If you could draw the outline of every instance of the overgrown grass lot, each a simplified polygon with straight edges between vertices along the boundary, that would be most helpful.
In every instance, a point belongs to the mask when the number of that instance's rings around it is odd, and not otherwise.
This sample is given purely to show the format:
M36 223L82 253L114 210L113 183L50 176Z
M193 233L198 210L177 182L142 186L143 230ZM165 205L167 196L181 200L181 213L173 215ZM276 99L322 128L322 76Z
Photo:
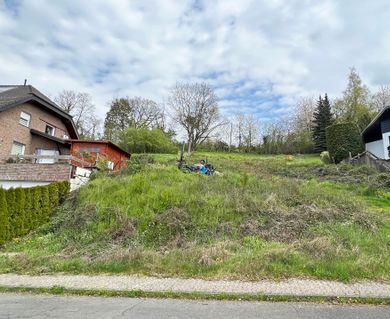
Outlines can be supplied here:
M207 278L223 278L253 280L265 278L307 277L344 280L365 279L390 280L390 174L377 172L365 166L323 165L317 156L269 156L217 153L195 153L186 162L195 162L204 158L216 166L221 175L210 176L183 173L175 167L175 155L153 155L154 163L131 165L126 173L116 176L98 176L68 199L48 224L26 237L15 240L0 249L0 272L41 273L65 272L70 273L118 273ZM9 252L18 254L3 254Z

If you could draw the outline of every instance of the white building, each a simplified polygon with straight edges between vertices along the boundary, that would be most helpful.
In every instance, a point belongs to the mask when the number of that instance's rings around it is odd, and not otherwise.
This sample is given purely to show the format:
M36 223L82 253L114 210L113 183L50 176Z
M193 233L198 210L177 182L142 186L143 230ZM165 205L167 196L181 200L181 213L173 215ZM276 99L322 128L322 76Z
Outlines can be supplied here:
M365 149L381 159L389 160L390 158L390 109L390 105L381 111L372 121L365 129L362 133L363 140L365 144Z

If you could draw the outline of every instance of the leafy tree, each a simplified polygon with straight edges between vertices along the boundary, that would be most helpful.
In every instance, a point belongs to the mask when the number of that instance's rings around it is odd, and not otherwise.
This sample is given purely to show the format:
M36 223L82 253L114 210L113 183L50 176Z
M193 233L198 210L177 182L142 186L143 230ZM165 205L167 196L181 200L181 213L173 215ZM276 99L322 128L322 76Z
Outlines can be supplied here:
M127 151L131 153L173 153L177 151L177 147L175 145L172 140L167 137L162 130L158 129L134 128L127 128L121 135L119 145Z
M9 217L6 198L6 194L4 189L0 188L0 245L7 241L10 237L9 231L10 225Z
M361 135L359 129L355 123L351 122L344 123L340 123L331 125L326 128L327 142L327 148L332 161L338 163L345 159L349 156L350 152L352 156L356 155L364 149Z
M111 102L110 110L107 112L104 125L104 134L106 138L118 142L121 132L130 127L137 128L147 128L151 129L156 128L164 129L165 123L164 113L157 103L151 100L138 97L132 98L124 98L116 99ZM172 132L168 133L172 135Z
M326 93L324 99L320 96L317 104L317 108L314 113L313 128L313 134L314 148L316 152L321 152L327 150L326 132L326 128L333 123L333 117L331 112L331 108L327 94Z
M374 115L374 110L370 92L368 87L362 83L361 79L355 68L352 68L349 75L347 88L343 93L343 97L337 100L334 105L334 111L338 122L355 122L361 132L370 122Z

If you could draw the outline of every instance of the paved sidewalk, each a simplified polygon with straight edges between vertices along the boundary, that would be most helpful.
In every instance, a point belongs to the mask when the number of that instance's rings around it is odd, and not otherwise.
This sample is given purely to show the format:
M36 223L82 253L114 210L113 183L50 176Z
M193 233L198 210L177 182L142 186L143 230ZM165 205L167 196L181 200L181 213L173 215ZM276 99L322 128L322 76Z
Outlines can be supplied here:
M34 276L11 274L0 274L0 286L13 287L32 287L36 288L40 287L49 288L55 286L62 286L69 289L92 289L115 290L136 290L160 292L168 291L173 292L190 292L242 294L255 294L259 293L267 295L312 296L347 297L367 297L390 298L390 282L377 282L363 281L354 283L346 284L334 281L301 279L291 279L280 281L275 281L265 280L253 282L215 280L212 281L197 279L162 278L133 276L122 276L100 275L91 276L81 275L50 275Z

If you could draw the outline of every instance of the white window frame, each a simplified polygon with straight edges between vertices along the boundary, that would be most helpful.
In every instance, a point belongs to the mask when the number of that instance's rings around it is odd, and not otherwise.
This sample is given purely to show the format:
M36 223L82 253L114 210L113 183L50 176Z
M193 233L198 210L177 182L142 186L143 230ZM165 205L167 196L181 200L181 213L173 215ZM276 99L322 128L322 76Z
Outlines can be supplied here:
M51 136L55 136L55 127L51 125L46 123L45 132L47 134ZM52 128L52 134L47 133L46 130L47 126L48 127Z
M15 141L14 140L11 148L11 155L24 155L25 153L25 149L26 145L22 143ZM14 153L13 152L14 145L18 145L21 146L21 153L16 154Z
M19 121L20 124L26 127L29 127L30 125L31 119L31 115L29 113L22 111L21 110ZM23 121L26 121L27 123L26 125Z

